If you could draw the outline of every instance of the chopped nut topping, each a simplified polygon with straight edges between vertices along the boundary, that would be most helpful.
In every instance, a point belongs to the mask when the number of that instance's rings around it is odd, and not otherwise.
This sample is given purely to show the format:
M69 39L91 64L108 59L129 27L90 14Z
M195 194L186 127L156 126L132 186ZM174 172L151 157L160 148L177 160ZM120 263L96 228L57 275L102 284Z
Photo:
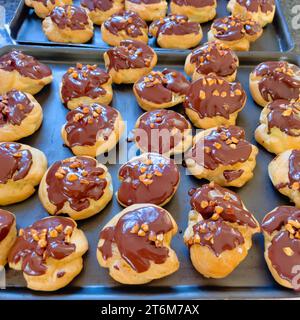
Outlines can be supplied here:
M235 95L242 95L242 91L239 89L237 89L234 91Z
M298 229L300 229L300 222L295 220L288 220L288 223L292 226Z
M201 208L206 209L204 208L208 207L209 204L208 201L205 200L201 201L201 202L200 206L201 204Z
M230 144L230 146L229 144L230 148L235 149L237 148L236 144Z
M138 232L138 236L145 236L146 235L145 230L144 232L141 228Z
M294 252L290 247L284 247L283 249L284 253L288 256L291 256L295 253Z
M216 206L215 208L215 212L218 214L220 214L224 211L223 207L219 206Z
M69 235L71 235L73 230L74 229L70 226L66 226L66 228L64 230L64 234Z
M214 90L212 93L213 96L220 96L220 94L218 90Z
M161 242L164 240L164 235L161 233L157 235L157 240Z
M194 242L195 243L199 244L201 239L200 240L200 235L196 233L194 236L194 240L193 238Z
M206 94L205 91L201 90L200 90L199 94L199 98L202 100L204 100L206 98Z
M160 176L158 177L162 176L162 172L161 172L157 170L155 170L154 173L155 176Z
M239 141L236 137L232 137L231 139L233 143L237 144Z
M222 146L220 143L216 142L212 145L217 149L220 149Z
M69 175L68 173L67 180L73 182L71 181L75 181L78 180L78 176L76 174L70 173Z
M59 235L58 234L57 230L53 229L51 230L50 230L49 234L51 238L55 238Z
M148 224L144 223L141 225L141 229L145 232L148 232L149 230L149 228Z
M292 225L288 223L288 224L285 225L285 227L288 232L292 234L295 234L295 231Z
M206 146L204 148L205 153L210 153L211 150L210 147Z
M39 247L44 248L47 246L47 241L43 239L39 240L38 243Z
M299 182L294 182L291 187L292 187L293 190L298 190L300 186Z
M64 175L58 171L55 173L55 177L59 179L63 179L64 177Z
M132 228L130 232L131 233L136 234L139 230L139 225L137 224L135 224Z
M71 163L69 167L73 169L78 168L82 167L81 166L81 163L79 161L75 161Z
M63 228L63 225L61 224L57 226L56 225L55 230L57 230L58 232L62 232Z
M282 113L283 116L290 116L292 114L292 110L293 109L289 108L284 111Z
M224 92L221 92L221 97L223 98L227 96L227 95L226 91L222 91Z
M218 213L214 213L211 218L211 219L215 221L219 219L219 214Z
M151 241L156 241L157 239L156 235L154 231L150 231L148 239Z
M20 229L19 232L19 236L22 237L23 236L25 232L24 233L24 229Z

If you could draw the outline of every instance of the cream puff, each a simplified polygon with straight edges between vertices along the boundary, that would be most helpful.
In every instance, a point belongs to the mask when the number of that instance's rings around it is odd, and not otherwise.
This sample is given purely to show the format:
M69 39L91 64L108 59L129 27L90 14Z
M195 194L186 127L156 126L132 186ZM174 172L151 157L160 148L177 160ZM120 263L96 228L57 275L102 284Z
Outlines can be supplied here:
M33 8L36 14L39 18L43 18L43 19L50 14L53 9L58 6L69 5L67 4L72 4L73 0L25 0L25 4L28 6Z
M166 0L125 0L125 6L126 10L130 10L135 12L138 13L141 18L146 21L152 21L161 18L165 17L168 8L168 4Z

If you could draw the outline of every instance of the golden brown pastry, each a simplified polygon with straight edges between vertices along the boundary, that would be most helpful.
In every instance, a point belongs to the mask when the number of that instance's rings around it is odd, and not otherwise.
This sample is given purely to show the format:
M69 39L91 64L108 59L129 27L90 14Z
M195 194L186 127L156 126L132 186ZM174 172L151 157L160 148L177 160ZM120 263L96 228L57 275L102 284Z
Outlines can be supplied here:
M281 153L274 158L270 163L268 169L270 178L275 188L282 194L290 198L291 201L295 203L296 207L300 207L300 150L291 149L293 150L287 150Z
M148 74L142 77L134 84L133 89L137 101L141 108L147 111L158 109L167 108L172 107L183 102L185 99L190 83L183 74L175 70L165 69L161 71L152 71Z
M272 102L268 103L261 113L260 118L260 124L255 132L255 139L270 152L278 154L289 149L296 149L300 148L300 102L292 102L287 100L279 99Z
M179 267L179 262L176 254L170 246L172 238L177 232L177 224L169 212L157 206L150 204L139 204L128 207L115 216L105 225L100 234L97 253L97 258L100 266L109 269L109 274L114 280L123 284L143 284L169 275L177 271Z
M222 43L217 41L212 41L205 44L193 50L187 57L185 63L185 72L190 76L192 76L193 82L199 78L203 75L207 75L212 72L218 76L225 78L227 81L231 82L235 80L239 64L239 60L236 54L228 47Z
M265 244L265 251L264 256L270 271L275 280L282 286L299 290L299 279L296 277L299 272L298 267L300 264L300 210L291 206L279 206L267 214L262 221L262 229L264 234Z
M219 18L214 21L208 34L208 42L218 40L230 47L232 50L239 51L248 51L250 47L250 43L255 41L263 34L263 30L260 24L251 19L244 19L239 17L231 16Z
M126 10L130 10L135 12L138 13L141 18L146 21L152 21L161 18L165 17L168 8L168 4L166 0L125 0L125 6Z
M233 126L226 127L222 126L221 127L213 128L199 132L194 138L193 147L185 154L185 162L190 172L199 179L205 178L210 181L214 181L220 185L227 186L241 187L253 177L253 171L256 165L256 157L258 153L258 148L245 140L245 132L241 127Z
M16 90L12 90L0 96L0 141L4 141L8 142L12 141L16 141L24 137L29 136L39 129L43 119L43 113L42 109L40 105L31 94L23 92Z
M252 235L261 231L259 224L255 218L245 207L238 195L229 189L223 188L214 183L206 184L191 192L191 210L189 214L189 223L184 235L184 240L190 251L190 255L192 263L196 270L204 276L208 278L223 278L229 275L246 257L252 245Z
M82 105L68 113L66 117L66 122L63 126L61 132L65 145L69 147L75 155L83 155L95 157L106 152L108 152L116 146L124 130L125 126L120 113L112 107L98 104L93 104L89 106Z
M184 103L185 112L191 121L196 127L205 129L221 125L234 125L236 121L238 114L243 108L246 102L247 96L242 86L239 82L229 82L223 78L214 74L199 76L199 79L192 83L186 93L186 99Z
M213 19L216 15L217 0L171 0L170 5L170 10L172 14L178 14L188 16L189 20L195 22L204 23L208 21Z
M296 101L300 101L300 68L293 64L283 61L268 61L259 64L250 74L249 81L251 95L256 103L264 108L269 102L279 99L283 99Z
M257 22L264 27L266 25L269 23L272 23L275 13L276 7L275 0L230 0L227 6L228 11L230 11L233 16L238 16L246 18L250 17L253 20Z
M83 261L82 257L88 249L88 243L83 231L77 228L77 224L72 219L63 217L48 217L34 223L30 226L24 229L20 229L18 237L9 253L8 260L10 268L17 270L22 271L28 288L39 291L54 291L64 287L70 283L81 271L83 267Z
M48 16L55 7L60 6L71 4L72 4L73 1L71 0L25 0L25 4L28 6L33 8L37 16L44 19L47 15Z
M63 76L60 91L61 100L65 104L67 108L72 110L80 105L89 105L95 103L108 104L112 101L113 93L111 83L112 85L112 79L110 75L102 69L96 65L84 65L78 62L75 67L71 67Z
M58 161L53 164L44 175L39 188L39 198L46 210L52 215L67 214L75 220L81 220L92 216L102 211L111 199L113 192L111 177L106 166L103 165L93 158L84 156L79 157L73 157Z
M90 18L93 22L95 24L100 25L112 15L124 9L124 0L81 0L81 6L87 10Z
M199 23L195 22L189 21L187 16L171 14L164 18L161 18L152 22L149 28L149 32L152 36L156 38L158 45L163 48L178 49L188 49L197 46L200 42L203 36L201 27Z
M70 5L66 5L61 7L55 7L48 16L44 19L42 24L43 30L45 34L50 41L64 43L85 43L89 41L93 36L94 30L93 23L86 11L82 7Z
M103 23L101 27L102 40L108 44L112 46L119 46L121 41L130 39L140 41L147 43L148 41L148 27L145 21L136 13L132 11L121 11L121 12L114 14Z
M47 168L47 160L43 152L39 150L24 144L9 142L2 142L0 145L0 205L7 205L19 202L24 200L31 196L35 192L35 188L40 182Z
M14 50L0 57L0 93L2 94L11 90L14 89L26 92L34 95L35 94L42 90L44 86L52 82L53 78L51 69L47 66L43 64L38 61L33 57L25 54L20 51Z
M120 45L110 49L104 53L104 60L106 68L111 76L114 83L120 84L123 83L133 83L140 79L144 75L148 74L155 66L157 62L157 55L153 49L149 46L143 42L134 40L121 40Z

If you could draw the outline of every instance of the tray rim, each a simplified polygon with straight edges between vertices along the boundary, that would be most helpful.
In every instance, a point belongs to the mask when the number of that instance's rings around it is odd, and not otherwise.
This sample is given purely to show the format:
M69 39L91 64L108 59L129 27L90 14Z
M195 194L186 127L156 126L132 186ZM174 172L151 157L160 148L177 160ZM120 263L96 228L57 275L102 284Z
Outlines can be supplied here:
M20 28L18 27L20 18L24 21L25 17L24 14L24 10L30 10L25 4L25 0L21 0L17 8L13 17L9 23L8 26L11 39L17 44L35 46L35 45L52 47L51 46L57 47L92 48L99 48L101 49L105 47L99 46L94 46L87 44L71 44L52 42L42 42L26 41L18 40L17 37ZM282 5L280 0L275 0L276 4L276 10L275 15L278 15L279 20L281 25L281 29L290 47L288 50L282 51L269 51L274 52L287 53L295 51L295 43L294 39L292 35L285 16L283 12ZM177 49L173 49L153 48L157 52L166 52L170 53L179 52L184 52L186 54L192 50L187 49L183 50ZM258 52L269 52L267 51L250 51L246 52L250 54Z

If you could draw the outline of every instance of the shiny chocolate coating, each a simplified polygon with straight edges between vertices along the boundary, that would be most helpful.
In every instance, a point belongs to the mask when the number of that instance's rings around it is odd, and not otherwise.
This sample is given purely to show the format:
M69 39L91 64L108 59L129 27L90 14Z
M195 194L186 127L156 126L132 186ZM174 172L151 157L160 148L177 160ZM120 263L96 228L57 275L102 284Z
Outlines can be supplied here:
M272 12L275 6L275 1L273 0L236 0L238 4L247 9L248 11L253 12L258 12L259 10L264 13Z
M4 240L6 238L10 231L15 221L15 218L13 214L8 211L0 209L0 242Z
M104 11L104 12L109 10L113 7L114 1L115 0L81 0L81 5L91 11L95 11L97 10Z
M209 6L209 7L214 6L215 6L216 2L216 0L172 0L172 2L179 6L191 6L197 8L203 8Z

